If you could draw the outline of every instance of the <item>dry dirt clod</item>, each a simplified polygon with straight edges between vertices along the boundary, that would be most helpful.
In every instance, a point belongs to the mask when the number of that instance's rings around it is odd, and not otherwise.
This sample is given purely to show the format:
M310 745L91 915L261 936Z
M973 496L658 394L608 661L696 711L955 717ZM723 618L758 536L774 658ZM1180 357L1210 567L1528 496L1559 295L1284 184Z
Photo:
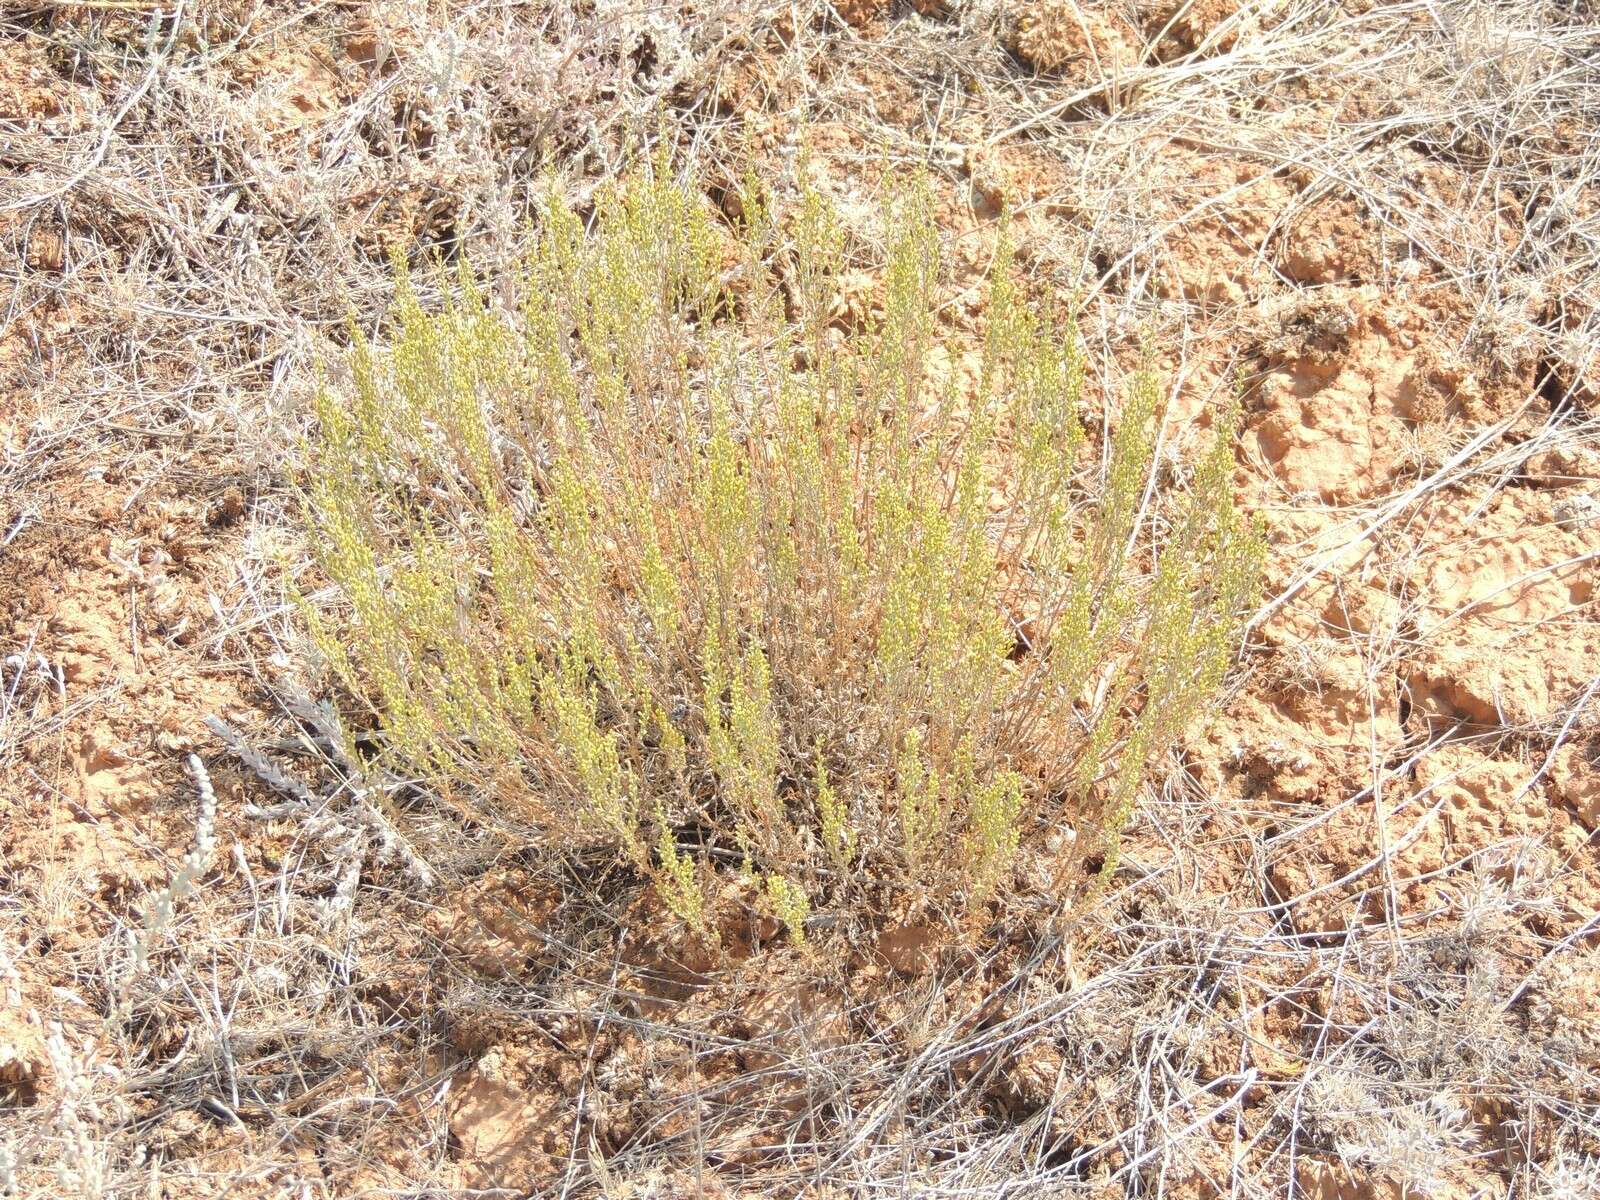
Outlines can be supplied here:
M887 928L877 939L877 952L894 971L903 976L916 978L927 974L937 966L943 940L937 928L925 925L904 925Z

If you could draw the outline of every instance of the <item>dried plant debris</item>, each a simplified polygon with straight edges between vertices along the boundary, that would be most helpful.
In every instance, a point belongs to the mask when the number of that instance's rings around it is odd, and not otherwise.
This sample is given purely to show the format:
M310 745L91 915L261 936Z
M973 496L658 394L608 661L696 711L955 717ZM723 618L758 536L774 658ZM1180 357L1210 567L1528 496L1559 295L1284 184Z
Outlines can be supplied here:
M0 18L0 1069L0 1196L711 1195L1585 1197L1600 1171L1596 829L1600 827L1594 495L1599 494L1600 54L1592 6L1535 2L999 3L993 0L623 4L125 4L13 4ZM300 604L349 616L300 521L320 452L315 394L358 395L348 350L363 338L377 358L409 344L396 279L433 315L469 282L497 323L521 321L528 259L550 194L590 233L626 164L661 153L708 236L725 320L760 297L738 253L751 176L783 212L814 192L836 216L838 267L825 336L862 355L896 312L891 205L920 171L940 269L923 380L964 437L994 316L1003 227L1020 311L1076 315L1083 353L1077 478L1099 485L1128 423L1129 384L1144 367L1158 383L1140 528L1166 533L1230 410L1240 414L1224 491L1265 538L1265 594L1231 676L1166 753L1149 759L1110 854L1066 796L1038 797L1005 879L980 905L877 892L863 921L823 876L825 811L855 813L858 757L789 744L776 798L816 854L761 857L768 884L692 810L714 791L714 768L640 813L647 869L596 843L558 845L505 814L539 779L471 779L395 754L369 693L341 682L306 634ZM765 256L780 329L807 311L792 224ZM557 446L529 425L503 430L501 478L515 486ZM704 897L701 930L670 913L661 827ZM456 475L386 482L406 514L440 513ZM1037 662L1038 615L1006 609L1007 672ZM974 847L954 837L929 858L959 875ZM852 863L895 857L859 825ZM848 750L861 722L816 720ZM1014 499L995 457L996 526ZM476 545L465 520L432 531ZM1158 568L1134 538L1129 571Z

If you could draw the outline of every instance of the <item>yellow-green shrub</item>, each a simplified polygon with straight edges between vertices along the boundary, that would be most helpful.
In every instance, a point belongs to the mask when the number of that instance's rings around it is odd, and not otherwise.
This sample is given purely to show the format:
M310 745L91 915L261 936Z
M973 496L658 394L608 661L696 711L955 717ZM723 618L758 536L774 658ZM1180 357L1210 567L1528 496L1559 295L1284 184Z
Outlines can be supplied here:
M590 230L557 198L543 205L516 312L492 305L464 271L444 308L425 312L402 269L392 341L381 352L357 338L350 395L323 391L306 504L321 565L345 603L308 611L315 637L343 683L374 706L388 754L489 815L522 814L554 846L604 846L654 877L663 900L687 922L704 924L712 862L738 863L798 941L808 912L910 901L950 915L1006 890L1018 845L1045 824L1074 824L1080 849L1113 847L1143 773L1219 686L1257 578L1260 551L1231 506L1233 412L1219 414L1213 447L1179 497L1157 496L1148 481L1162 392L1147 371L1128 388L1102 470L1079 424L1084 359L1070 319L1057 328L1019 299L1004 246L990 285L987 334L974 386L936 382L938 248L926 186L906 179L885 212L891 236L881 274L881 314L860 331L840 327L838 286L844 237L834 213L814 190L781 215L746 181L741 226L730 238L701 201L698 181L675 179L659 160L600 194Z

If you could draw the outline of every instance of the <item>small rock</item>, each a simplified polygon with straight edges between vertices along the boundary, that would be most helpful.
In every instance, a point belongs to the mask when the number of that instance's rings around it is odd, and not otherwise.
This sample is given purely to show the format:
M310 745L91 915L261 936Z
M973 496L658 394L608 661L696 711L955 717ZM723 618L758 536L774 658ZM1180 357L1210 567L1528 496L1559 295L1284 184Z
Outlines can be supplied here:
M1554 507L1555 522L1564 529L1575 529L1593 526L1600 521L1600 501L1590 494L1582 494L1561 500Z

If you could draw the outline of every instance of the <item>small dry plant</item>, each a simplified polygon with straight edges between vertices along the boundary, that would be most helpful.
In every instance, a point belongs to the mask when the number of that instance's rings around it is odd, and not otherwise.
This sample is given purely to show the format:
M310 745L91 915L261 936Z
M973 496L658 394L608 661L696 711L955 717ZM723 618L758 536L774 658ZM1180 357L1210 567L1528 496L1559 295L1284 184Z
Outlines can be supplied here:
M382 352L357 339L352 395L321 394L307 502L321 566L345 604L307 607L315 639L340 680L375 709L385 752L479 813L526 818L551 847L606 849L649 876L674 914L706 929L716 862L732 867L799 941L812 910L915 909L958 918L1011 886L1018 847L1049 826L1073 825L1079 853L1111 857L1143 774L1220 684L1258 580L1260 547L1231 504L1234 413L1219 415L1214 445L1179 496L1155 497L1150 469L1163 392L1147 370L1132 381L1101 467L1079 422L1084 359L1070 318L1057 327L1021 299L1004 248L990 284L987 333L972 386L938 378L940 260L928 189L916 179L895 180L880 308L863 329L845 329L838 287L846 238L836 213L814 189L781 213L752 178L739 188L739 228L729 237L694 178L676 178L663 159L640 165L597 197L589 225L555 195L542 206L516 312L491 303L464 273L441 311L426 311L402 273L393 340Z

